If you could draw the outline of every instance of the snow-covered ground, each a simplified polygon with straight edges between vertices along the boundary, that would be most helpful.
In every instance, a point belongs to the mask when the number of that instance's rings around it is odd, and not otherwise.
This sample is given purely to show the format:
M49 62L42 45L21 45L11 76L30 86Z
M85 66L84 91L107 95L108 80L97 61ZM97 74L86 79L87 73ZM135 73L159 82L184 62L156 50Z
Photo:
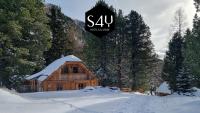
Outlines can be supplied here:
M115 91L108 88L102 88L90 88L82 90L69 91L49 92L26 93L20 94L8 91L4 89L0 89L0 113L200 113L200 97L196 96L192 97L184 96L172 95L164 97L151 96L145 95L138 93L123 93L119 91L115 90Z

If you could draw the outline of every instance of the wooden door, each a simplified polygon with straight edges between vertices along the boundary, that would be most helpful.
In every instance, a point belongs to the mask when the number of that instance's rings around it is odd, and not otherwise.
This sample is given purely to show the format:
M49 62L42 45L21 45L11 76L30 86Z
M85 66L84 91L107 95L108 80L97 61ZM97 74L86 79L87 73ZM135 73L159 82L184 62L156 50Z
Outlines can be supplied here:
M63 85L61 83L57 83L57 88L56 86L57 91L62 90L63 90Z
M78 85L78 89L82 89L86 87L86 84L84 83L79 83Z

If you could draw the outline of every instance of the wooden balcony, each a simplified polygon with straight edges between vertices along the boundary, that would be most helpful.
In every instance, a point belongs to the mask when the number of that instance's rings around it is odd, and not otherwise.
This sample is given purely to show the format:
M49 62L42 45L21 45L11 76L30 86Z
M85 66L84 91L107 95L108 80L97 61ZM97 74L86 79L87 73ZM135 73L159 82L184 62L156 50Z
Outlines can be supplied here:
M70 73L72 74L64 74L60 75L59 81L60 80L65 80L69 81L82 80L91 80L92 78L87 75L83 73L72 73L74 74Z

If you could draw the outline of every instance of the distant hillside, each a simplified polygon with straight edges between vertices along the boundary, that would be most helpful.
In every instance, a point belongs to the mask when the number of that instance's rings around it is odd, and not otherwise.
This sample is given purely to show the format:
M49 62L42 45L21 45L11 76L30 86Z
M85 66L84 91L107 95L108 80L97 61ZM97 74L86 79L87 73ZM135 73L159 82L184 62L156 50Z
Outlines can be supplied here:
M86 33L84 29L84 23L78 20L74 20L67 16L65 16L65 20L67 24L66 27L66 31L69 37L70 37L74 40L71 40L75 43L74 46L75 44L74 49L74 53L77 54L81 51L82 51L83 47L85 43L85 42L84 38ZM50 15L51 15L50 9L51 11L52 6L56 6L52 4L47 4L45 9L47 14Z
M149 71L151 77L150 78L149 84L150 82L150 84L155 86L159 86L162 81L163 81L161 75L162 69L164 62L164 61L159 59L155 59L155 61L153 65L154 66L152 71L151 69L150 72Z
M85 23L79 20L75 19L74 21L76 24L77 25L84 31L85 31Z

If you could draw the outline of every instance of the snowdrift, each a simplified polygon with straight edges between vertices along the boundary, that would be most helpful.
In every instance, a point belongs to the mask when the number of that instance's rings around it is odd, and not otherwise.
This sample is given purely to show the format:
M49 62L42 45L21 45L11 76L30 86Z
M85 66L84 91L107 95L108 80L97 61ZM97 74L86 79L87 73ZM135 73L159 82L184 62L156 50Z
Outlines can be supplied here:
M52 91L46 92L24 93L18 95L14 92L4 89L0 89L0 113L199 113L200 98L196 96L191 96L171 95L163 97L162 98L157 96L144 95L140 93L135 92L128 93L120 92L118 88L114 87L104 87L99 86L95 87L87 87L81 90L65 91ZM196 93L200 93L198 88Z
M171 92L169 88L169 84L167 82L163 82L156 90L157 93L162 93L171 94Z
M27 100L22 97L18 95L13 92L9 91L10 90L0 88L0 102L3 103L19 103L28 102L28 100Z
M195 90L194 95L198 97L200 97L200 89L199 89L195 87L193 87L193 90Z
M120 93L120 90L118 89L114 89L111 87L104 87L98 86L92 87L90 86L83 89L79 90L72 90L58 91L54 91L42 92L28 93L20 94L24 97L37 99L41 99L56 98L73 98L82 97L94 95L102 95L113 94Z

